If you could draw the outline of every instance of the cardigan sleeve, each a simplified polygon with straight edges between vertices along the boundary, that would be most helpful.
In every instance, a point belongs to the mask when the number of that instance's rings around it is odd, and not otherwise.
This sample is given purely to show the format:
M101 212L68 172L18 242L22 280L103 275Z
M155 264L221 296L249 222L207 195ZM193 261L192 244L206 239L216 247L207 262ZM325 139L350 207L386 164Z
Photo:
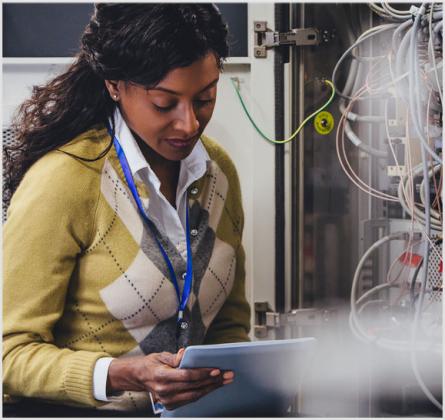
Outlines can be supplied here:
M242 243L242 236L244 225L244 216L241 197L241 190L238 176L234 164L226 153L219 148L221 155L218 163L225 173L229 182L229 187L228 196L225 204L227 212L232 215L232 226L234 237L236 237L236 266L234 283L232 289L223 305L209 327L205 339L205 344L215 344L233 342L249 341L248 335L250 328L250 307L245 294L245 282L246 278L245 263L245 252Z
M66 348L59 348L54 344L53 329L63 313L68 286L79 255L88 245L94 222L94 214L99 188L91 183L94 177L84 175L93 169L59 152L52 152L42 158L30 168L13 196L4 228L3 269L3 392L12 396L34 397L84 405L102 405L93 398L93 372L96 360L109 355L103 352L76 351Z

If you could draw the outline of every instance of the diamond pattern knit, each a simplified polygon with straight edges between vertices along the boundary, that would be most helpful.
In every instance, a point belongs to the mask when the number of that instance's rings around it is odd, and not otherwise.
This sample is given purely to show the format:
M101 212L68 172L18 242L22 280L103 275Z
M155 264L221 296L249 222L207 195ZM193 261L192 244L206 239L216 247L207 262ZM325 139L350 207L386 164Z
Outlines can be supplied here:
M189 188L198 194L189 194L190 227L197 230L197 235L191 237L194 273L192 292L184 315L190 326L176 339L177 296L165 263L151 231L145 226L129 191L114 149L103 159L93 162L80 161L57 150L47 154L29 170L12 199L4 229L4 288L3 299L4 341L3 354L4 392L12 397L31 397L77 405L95 406L101 409L147 410L150 405L147 393L126 392L107 403L95 401L92 391L92 374L96 360L103 356L123 357L165 351L176 352L179 347L196 344L247 340L250 314L244 291L244 253L241 243L243 220L239 183L234 166L222 148L204 135L202 141L211 159L206 174ZM111 139L103 127L97 126L67 144L63 149L79 156L93 157L106 147ZM170 257L182 292L183 285L182 274L186 269L185 256L158 230L158 237Z

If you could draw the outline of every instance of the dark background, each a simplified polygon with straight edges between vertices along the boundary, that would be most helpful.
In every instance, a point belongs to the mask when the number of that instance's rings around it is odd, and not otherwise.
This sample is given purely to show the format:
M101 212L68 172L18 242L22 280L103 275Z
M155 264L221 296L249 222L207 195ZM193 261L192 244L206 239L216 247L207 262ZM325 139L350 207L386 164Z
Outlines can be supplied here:
M30 4L24 3L18 4L3 4L3 57L72 57L78 50L80 37L93 12L93 3L48 3ZM230 57L247 57L247 3L216 3L229 26Z

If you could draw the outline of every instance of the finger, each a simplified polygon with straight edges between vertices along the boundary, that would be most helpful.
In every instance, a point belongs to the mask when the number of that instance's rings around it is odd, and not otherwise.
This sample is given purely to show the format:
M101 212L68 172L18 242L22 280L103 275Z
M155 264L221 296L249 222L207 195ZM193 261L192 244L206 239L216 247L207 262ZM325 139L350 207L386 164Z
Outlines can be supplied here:
M174 395L188 391L195 390L206 387L212 385L223 385L223 379L221 375L218 377L209 377L208 379L198 382L177 382L166 384L157 384L154 388L155 392L160 396L165 398L171 395Z
M212 384L198 389L186 391L186 392L176 394L173 396L165 398L161 397L160 400L163 405L168 409L171 410L183 405L197 400L220 387L220 384Z
M173 368L177 367L176 360L176 355L168 352L163 352L158 354L158 360L162 363L167 365Z
M226 380L233 379L234 377L234 372L232 371L225 371L223 374L223 378Z
M176 366L180 366L179 365L181 361L185 350L184 348L180 348L178 352L177 351L175 360Z
M180 369L166 367L159 370L158 379L165 383L168 382L197 382L202 381L210 377L217 377L220 373L219 369L209 368Z

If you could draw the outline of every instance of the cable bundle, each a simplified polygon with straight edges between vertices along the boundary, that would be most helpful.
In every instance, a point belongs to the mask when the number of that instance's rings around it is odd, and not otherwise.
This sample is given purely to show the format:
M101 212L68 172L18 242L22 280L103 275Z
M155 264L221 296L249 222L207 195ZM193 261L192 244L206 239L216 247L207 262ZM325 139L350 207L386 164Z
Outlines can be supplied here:
M442 262L442 256L438 246L443 226L443 216L441 195L442 185L442 138L441 121L443 98L443 86L441 76L443 65L442 49L443 43L443 5L425 2L419 7L412 6L407 10L396 9L385 2L368 5L381 18L391 21L369 29L362 33L342 55L333 70L332 81L336 85L340 67L351 54L353 59L350 64L344 89L334 88L340 97L339 106L342 115L337 131L336 142L339 161L347 176L364 192L376 198L392 202L398 202L411 220L411 230L385 236L373 244L364 254L357 267L352 284L350 323L352 331L360 340L393 350L410 352L412 368L418 383L430 401L441 410L442 405L432 394L420 376L417 359L417 352L431 350L442 352L441 343L428 341L422 328L422 315L430 304L425 304L426 297L434 292L428 285L430 254ZM422 262L408 270L404 267L396 278L392 278L391 274L400 256L390 266L386 281L358 296L358 287L362 268L372 253L383 245L396 240L404 240L404 255L412 255L414 247ZM400 325L393 324L388 331L367 326L363 322L364 309L381 304L385 300L369 299L382 291L398 287L399 295L393 304L398 304L404 297L409 297L413 319L408 330ZM349 162L345 147L345 136L357 147L371 159L378 159L379 165L385 165L389 157L393 158L399 181L396 195L389 194L359 177ZM388 143L389 151L381 149L383 141L378 144L364 144L351 124L377 124L382 136ZM382 104L379 115L362 115L352 110L358 105L374 103ZM392 135L390 125L390 103L397 112L395 121L404 121L404 135ZM405 162L399 162L394 145L402 142L405 146ZM361 55L366 43L369 47L371 40L377 41L371 46L380 51L370 56ZM420 159L416 163L413 154L415 149L420 149ZM382 41L384 34L392 34L389 42ZM442 329L441 318L436 328ZM435 190L431 195L431 184Z

